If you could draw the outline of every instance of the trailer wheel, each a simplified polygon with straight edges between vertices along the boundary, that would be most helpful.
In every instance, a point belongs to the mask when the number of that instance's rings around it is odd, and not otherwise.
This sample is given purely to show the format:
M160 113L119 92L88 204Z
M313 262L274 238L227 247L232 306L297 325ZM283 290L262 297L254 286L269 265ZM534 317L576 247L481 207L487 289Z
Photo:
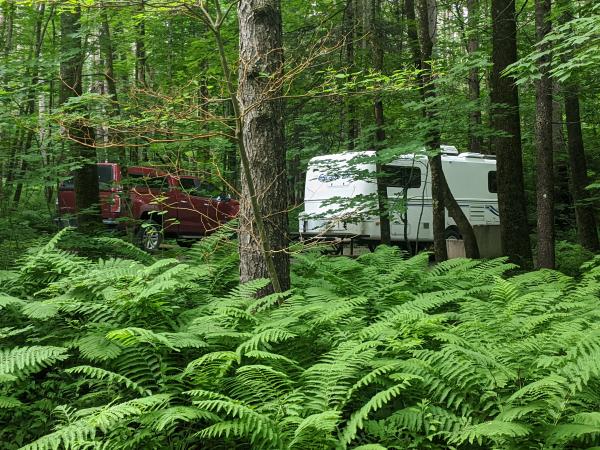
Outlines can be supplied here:
M458 240L462 239L462 236L456 226L450 226L445 230L444 235L445 239L448 240Z

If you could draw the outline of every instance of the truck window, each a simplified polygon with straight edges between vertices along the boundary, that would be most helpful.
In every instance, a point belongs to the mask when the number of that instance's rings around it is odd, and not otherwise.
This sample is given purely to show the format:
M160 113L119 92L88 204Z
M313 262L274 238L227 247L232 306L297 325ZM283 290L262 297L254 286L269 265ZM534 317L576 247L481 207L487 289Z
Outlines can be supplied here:
M488 191L491 193L497 193L497 175L496 177L497 172L495 171L491 171L489 172L488 173Z
M181 187L183 191L187 192L192 195L212 198L217 196L221 193L215 186L207 182L201 181L196 178L180 178L179 181Z
M128 174L129 184L134 187L165 190L168 188L168 185L166 177L155 177L145 176L138 174Z
M113 170L112 166L102 165L98 165L97 168L98 174L99 188L102 192L102 190L109 190L112 186L115 181L113 175ZM61 190L74 190L74 179L75 178L71 177L61 182L60 187Z
M97 166L98 172L99 186L100 190L109 190L112 186L114 182L113 171L113 167L106 165L101 165Z
M421 171L419 167L385 165L383 168L384 175L383 179L387 187L408 188L419 188L421 185Z

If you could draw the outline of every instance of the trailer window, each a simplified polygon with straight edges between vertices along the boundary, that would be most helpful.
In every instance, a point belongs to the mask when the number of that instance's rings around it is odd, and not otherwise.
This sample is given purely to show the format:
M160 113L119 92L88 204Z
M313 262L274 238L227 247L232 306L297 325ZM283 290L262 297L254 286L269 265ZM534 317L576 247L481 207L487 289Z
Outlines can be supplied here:
M491 193L497 193L497 172L495 171L491 171L489 172L488 173L488 191Z
M419 188L421 185L421 171L419 167L397 166L387 165L383 167L384 177L383 179L387 187L408 188Z

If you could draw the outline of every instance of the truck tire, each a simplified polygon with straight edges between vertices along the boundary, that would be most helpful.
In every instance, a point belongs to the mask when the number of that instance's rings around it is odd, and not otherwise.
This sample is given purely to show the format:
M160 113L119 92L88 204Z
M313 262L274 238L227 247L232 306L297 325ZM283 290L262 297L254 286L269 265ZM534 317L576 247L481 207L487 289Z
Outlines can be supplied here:
M142 249L150 253L158 251L163 240L163 231L161 226L157 223L153 221L147 221L140 226L137 233L137 243Z

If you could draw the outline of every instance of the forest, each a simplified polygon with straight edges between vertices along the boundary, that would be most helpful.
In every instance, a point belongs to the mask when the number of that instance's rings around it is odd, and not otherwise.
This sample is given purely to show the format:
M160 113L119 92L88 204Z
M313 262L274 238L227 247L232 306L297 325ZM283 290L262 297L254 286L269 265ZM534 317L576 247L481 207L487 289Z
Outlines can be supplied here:
M599 449L600 443L600 215L600 4L594 0L0 0L0 450L115 449L390 449Z

